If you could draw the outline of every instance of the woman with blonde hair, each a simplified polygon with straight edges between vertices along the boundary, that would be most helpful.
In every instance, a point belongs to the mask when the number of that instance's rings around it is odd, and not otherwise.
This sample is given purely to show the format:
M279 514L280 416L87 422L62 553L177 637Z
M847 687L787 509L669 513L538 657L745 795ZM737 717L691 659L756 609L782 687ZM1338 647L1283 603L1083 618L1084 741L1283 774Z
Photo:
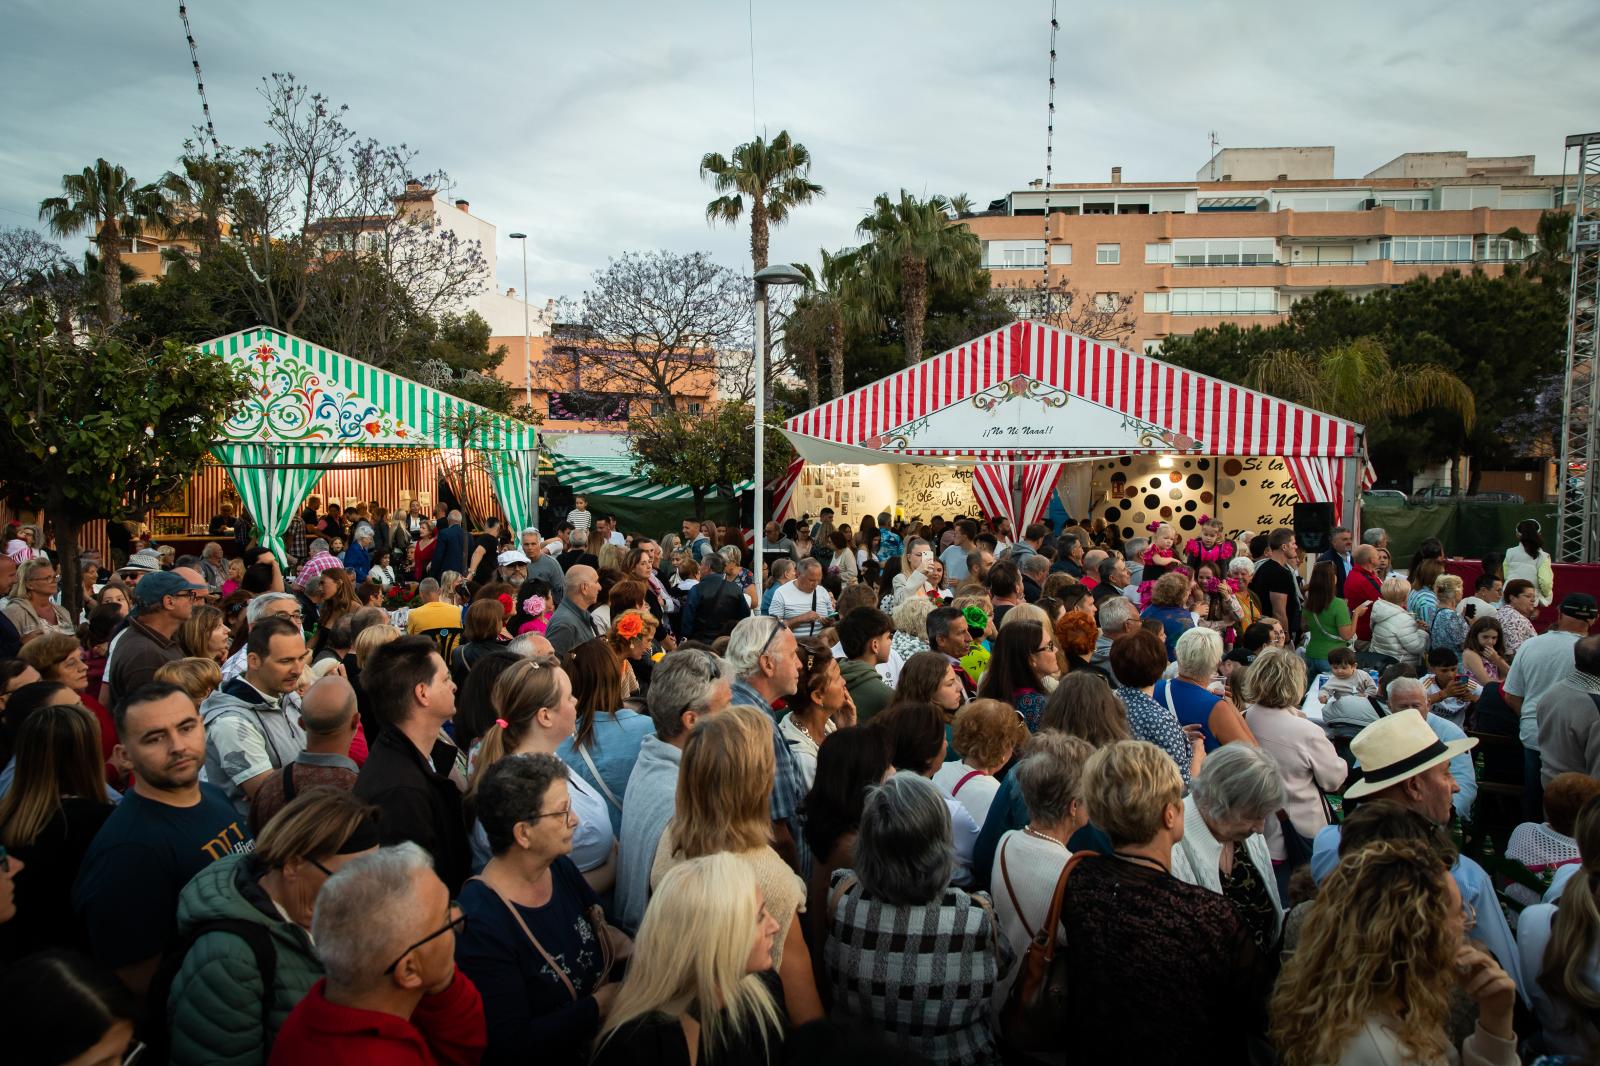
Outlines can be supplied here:
M1590 799L1579 812L1574 833L1581 859L1554 904L1543 903L1525 908L1518 917L1516 933L1523 974L1538 974L1537 979L1527 985L1544 1032L1543 1051L1575 1056L1574 1061L1592 1061L1600 1052L1600 963L1596 963L1600 940L1600 797Z
M623 663L607 640L590 640L573 648L564 665L570 678L577 706L576 728L556 752L572 771L605 798L613 833L620 836L622 808L627 784L644 738L655 731L651 717L635 708L643 705L635 699L630 707L624 699Z
M618 614L611 620L605 638L620 662L622 675L622 698L625 700L636 695L643 696L649 682L653 662L649 658L658 624L658 620L643 608L632 608ZM627 582L620 584L638 584Z
M1465 939L1475 917L1465 905L1443 857L1426 844L1411 840L1378 840L1345 855L1323 883L1270 1001L1271 1034L1284 1066L1365 1066L1369 1064L1443 1064L1459 1058L1446 1034L1454 985L1475 1001L1479 1020L1458 1055L1464 1066L1511 1066L1519 1062L1512 1019L1517 992L1514 982L1488 953Z
M1446 648L1461 654L1470 624L1459 612L1459 606L1464 593L1464 583L1462 577L1446 573L1437 577L1433 585L1436 602L1436 609L1429 623L1430 633L1429 649Z
M1255 739L1240 712L1231 701L1214 693L1210 686L1224 655L1221 634L1204 626L1185 631L1178 639L1174 648L1177 676L1156 682L1151 698L1172 710L1181 725L1197 725L1201 728L1207 753L1216 750L1220 745L1239 740L1254 744Z
M1078 1062L1126 1062L1132 1048L1161 1049L1161 1062L1246 1062L1246 1039L1254 1032L1268 986L1271 960L1261 955L1229 902L1222 896L1173 877L1173 848L1184 837L1183 781L1172 759L1160 748L1146 741L1120 741L1097 751L1085 765L1083 787L1089 821L1105 833L1113 848L1109 854L1074 854L1062 914L1070 972L1094 977L1071 982L1064 1014L1075 1019L1073 1046Z
M492 688L491 705L495 716L477 748L466 794L466 807L475 811L478 790L490 767L505 757L532 754L554 754L573 731L577 716L570 680L562 669L526 659L505 668ZM576 823L569 856L592 889L603 894L612 887L616 874L616 839L603 797L588 783L570 774L566 781ZM474 869L481 869L491 858L489 841L482 824L474 818L470 838Z
M225 623L225 616L219 608L204 604L197 604L192 609L190 617L180 625L176 640L186 656L213 659L220 665L228 658L231 635Z
M76 636L76 626L67 611L53 602L59 588L59 576L54 565L47 556L41 555L24 560L18 568L13 592L4 602L4 612L24 642L38 632L53 631L69 636Z
M900 571L892 578L892 602L897 606L911 599L930 599L942 602L939 589L943 579L943 567L929 542L921 537L912 537L906 543L901 559Z
M718 852L730 852L753 871L767 908L779 926L773 949L773 962L781 981L790 1021L798 1025L822 1014L810 960L796 915L804 910L807 887L771 846L770 796L776 774L771 722L763 712L746 705L734 705L697 723L684 745L675 800L675 811L658 845L651 872L651 888L657 891L668 872L687 861Z
M779 925L770 914L751 867L725 851L682 862L663 877L652 896L635 941L636 953L597 1038L594 1066L641 1066L648 1063L697 1062L747 1064L780 1062L785 1027L773 995L772 952Z
M1370 652L1386 656L1415 667L1419 665L1428 647L1429 635L1425 624L1406 608L1412 585L1403 577L1392 575L1384 580L1380 588L1380 599L1373 602L1371 610L1371 635Z

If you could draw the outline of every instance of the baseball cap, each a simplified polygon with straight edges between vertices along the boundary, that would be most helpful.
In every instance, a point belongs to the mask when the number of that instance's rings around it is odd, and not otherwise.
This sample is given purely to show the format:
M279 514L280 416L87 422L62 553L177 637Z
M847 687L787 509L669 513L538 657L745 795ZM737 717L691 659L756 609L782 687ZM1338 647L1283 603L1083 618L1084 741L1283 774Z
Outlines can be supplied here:
M1562 599L1559 609L1561 613L1576 618L1586 620L1594 620L1600 613L1600 602L1591 594L1579 592L1569 593Z
M508 566L517 564L528 565L530 562L526 554L519 550L509 550L499 553L497 562L501 566Z
M142 578L134 589L135 602L141 606L156 606L164 597L175 595L185 591L208 592L207 586L193 583L176 573L159 571Z

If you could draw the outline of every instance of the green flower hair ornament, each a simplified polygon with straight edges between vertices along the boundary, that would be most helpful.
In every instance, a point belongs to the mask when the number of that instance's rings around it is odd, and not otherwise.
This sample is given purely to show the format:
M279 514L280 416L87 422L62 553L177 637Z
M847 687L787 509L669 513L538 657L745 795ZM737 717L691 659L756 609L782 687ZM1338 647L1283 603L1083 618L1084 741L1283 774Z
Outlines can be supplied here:
M971 629L986 630L988 622L988 616L981 607L974 604L970 604L962 609L962 615Z

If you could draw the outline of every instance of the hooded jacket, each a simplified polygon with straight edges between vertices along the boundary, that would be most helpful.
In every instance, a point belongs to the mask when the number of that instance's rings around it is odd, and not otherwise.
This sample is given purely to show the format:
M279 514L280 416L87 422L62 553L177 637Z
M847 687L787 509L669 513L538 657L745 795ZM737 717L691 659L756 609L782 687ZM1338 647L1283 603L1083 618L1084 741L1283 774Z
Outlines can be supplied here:
M850 696L856 707L859 721L863 725L892 702L894 692L885 683L875 667L856 659L845 659L840 661L840 670Z
M221 788L240 813L249 816L250 800L238 782L283 766L294 761L305 747L305 735L298 723L298 716L282 705L274 707L241 675L206 698L199 708L206 731L205 780Z
M176 915L180 936L186 937L200 924L222 918L258 923L269 931L277 959L269 1022L272 1032L262 1032L263 977L250 947L240 937L222 930L201 935L187 954L172 984L167 1010L170 1025L172 1066L251 1066L267 1062L271 1040L290 1012L323 974L306 931L285 919L257 881L264 869L250 852L226 857L200 871L181 892Z
M651 734L644 737L627 783L628 802L623 806L615 894L615 904L620 924L630 930L636 930L643 917L650 890L650 875L658 844L675 809L675 796L683 750Z
M1416 665L1428 648L1429 632L1419 627L1414 617L1403 607L1380 598L1374 601L1370 611L1371 625L1371 652L1390 656L1398 660Z

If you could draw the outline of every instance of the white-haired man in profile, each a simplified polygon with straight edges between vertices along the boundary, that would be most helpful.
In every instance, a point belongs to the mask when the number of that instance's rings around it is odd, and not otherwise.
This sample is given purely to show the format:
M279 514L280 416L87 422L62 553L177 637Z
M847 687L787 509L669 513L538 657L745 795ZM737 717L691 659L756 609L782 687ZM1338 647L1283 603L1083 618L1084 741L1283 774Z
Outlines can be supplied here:
M312 929L315 950L326 972L288 1016L274 1041L270 1062L282 1066L338 1066L358 1062L434 1062L456 1066L476 1065L488 1043L481 995L471 981L454 967L455 938L465 919L434 871L427 852L415 843L404 843L361 854L333 874L318 893Z

